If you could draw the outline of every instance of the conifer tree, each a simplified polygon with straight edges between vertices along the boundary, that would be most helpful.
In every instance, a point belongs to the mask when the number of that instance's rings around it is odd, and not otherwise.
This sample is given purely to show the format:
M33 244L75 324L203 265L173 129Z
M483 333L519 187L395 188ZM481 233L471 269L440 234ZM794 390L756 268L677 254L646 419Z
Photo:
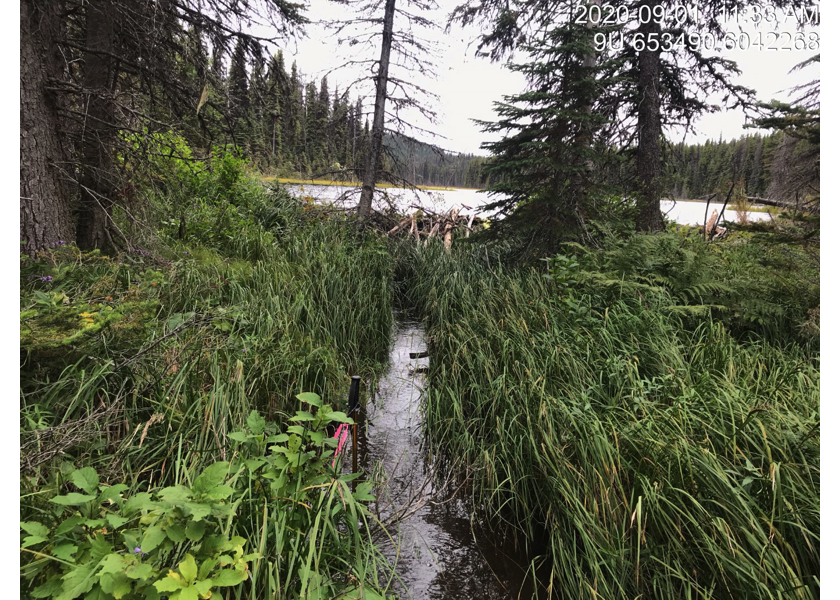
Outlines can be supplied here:
M602 88L602 109L611 122L632 119L623 138L635 140L637 210L636 227L638 231L660 231L663 227L660 203L664 173L661 160L663 126L679 124L689 127L698 114L717 109L706 101L711 93L722 92L728 99L727 108L750 105L753 101L752 91L731 82L738 71L735 63L706 53L698 46L674 44L668 52L663 51L662 34L667 32L672 37L700 32L723 38L728 16L737 11L744 11L750 6L746 0L715 1L694 4L682 22L668 21L664 25L655 19L638 22L630 21L616 25L614 33L623 33L624 44L615 49L607 45L599 60L605 67L611 66L612 79L623 84ZM486 26L479 40L477 52L497 60L545 35L548 28L570 6L566 0L523 0L512 7L508 0L471 0L457 7L450 17L450 22L470 23L479 22ZM678 8L684 4L676 0L627 0L612 5L623 5L633 12L662 10L666 15L675 15ZM784 9L809 5L811 0L774 0L773 6Z
M565 240L583 240L587 235L585 215L593 211L591 171L599 157L593 150L593 135L609 136L611 132L601 129L606 121L597 106L600 86L606 85L600 68L591 60L593 36L600 29L575 23L571 1L552 30L524 48L528 53L528 62L511 66L513 70L523 73L528 81L528 91L496 104L499 121L483 123L486 132L507 133L502 140L484 145L494 156L486 170L500 181L491 187L491 197L501 197L487 207L509 215L496 229L504 234L527 230L528 252L550 252Z
M330 123L330 108L331 100L327 78L325 75L321 80L318 94L314 109L314 121L313 138L311 144L314 147L310 156L315 157L314 162L314 167L319 170L328 170L332 157Z
M257 164L262 165L266 164L269 157L266 132L270 130L270 118L267 113L268 105L267 84L262 46L254 43L252 53L252 63L249 84L249 109L247 115L247 120L251 127L250 145L251 149L251 157Z
M311 174L311 169L316 168L320 163L322 158L318 152L319 144L318 136L319 132L317 120L317 94L314 80L307 84L305 89L304 112L303 140L304 154L307 160L307 176Z
M293 61L290 77L290 93L285 116L286 122L284 129L287 141L286 146L287 157L298 171L302 171L301 159L305 153L303 114L304 108L302 92L302 86L297 67L296 61Z
M755 136L755 145L752 159L750 176L748 182L748 195L758 196L762 194L761 182L763 167L763 142L761 136Z
M288 135L288 106L291 102L291 91L288 76L285 71L282 51L278 50L272 57L269 63L267 85L268 107L268 116L270 120L271 150L272 161L276 163L281 162L278 158L284 156L284 145L287 141Z
M232 124L234 143L242 149L246 149L252 132L248 118L250 103L248 83L246 40L239 39L235 46L231 59L227 82L227 100L228 112Z
M353 112L351 139L352 165L354 171L354 176L356 180L360 179L363 168L364 162L361 158L364 146L367 141L367 134L363 131L362 120L363 114L362 99L358 97Z
M339 97L337 88L334 90L333 107L330 122L331 126L330 129L331 163L338 163L345 168L348 166L349 142L349 112L348 91Z
M781 134L780 144L773 162L773 178L769 186L768 195L781 201L798 203L802 198L809 198L809 210L819 213L820 179L820 80L818 76L806 84L795 87L790 92L795 98L789 103L774 101L760 105L763 115L754 121L753 126L773 129ZM796 65L790 72L798 71L810 67L819 67L820 58L818 54Z
M405 109L411 109L433 123L436 115L427 103L427 99L434 96L421 86L422 77L434 74L435 60L433 43L418 34L418 30L438 27L426 14L438 8L434 0L399 0L387 0L381 5L360 0L351 0L347 3L356 8L358 16L347 21L335 23L334 27L341 34L347 30L351 31L348 36L339 38L339 43L347 42L355 47L362 38L362 46L378 54L378 59L370 56L350 58L346 64L370 66L371 76L368 80L373 86L373 110L367 158L363 168L362 186L357 213L362 225L371 214L376 183L382 180L397 181L396 176L382 157L386 134L397 132L405 135L407 131L420 131L432 133L403 118ZM376 30L372 35L364 29L372 27Z
M116 250L130 248L129 232L120 230L117 212L132 188L129 178L156 175L160 161L153 160L174 124L199 148L207 149L229 135L230 123L224 117L227 108L213 90L225 92L223 70L232 46L249 46L258 36L242 32L243 26L273 24L276 37L259 39L260 43L275 42L297 30L304 21L300 6L283 0L186 0L155 2L130 2L126 0L94 0L83 2L21 0L21 154L21 235L26 253L48 248L54 232L86 249ZM42 228L37 212L44 212L57 220L56 227ZM209 41L214 49L212 66L206 77L207 58L202 41ZM179 153L176 143L169 149Z

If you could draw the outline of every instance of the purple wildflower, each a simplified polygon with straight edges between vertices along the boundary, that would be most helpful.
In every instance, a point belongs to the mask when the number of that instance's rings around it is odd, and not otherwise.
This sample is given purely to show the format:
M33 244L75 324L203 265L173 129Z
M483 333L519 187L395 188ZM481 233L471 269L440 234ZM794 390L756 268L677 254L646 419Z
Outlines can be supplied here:
M53 277L51 276L44 276L40 278L41 283L42 282L49 282L53 281Z

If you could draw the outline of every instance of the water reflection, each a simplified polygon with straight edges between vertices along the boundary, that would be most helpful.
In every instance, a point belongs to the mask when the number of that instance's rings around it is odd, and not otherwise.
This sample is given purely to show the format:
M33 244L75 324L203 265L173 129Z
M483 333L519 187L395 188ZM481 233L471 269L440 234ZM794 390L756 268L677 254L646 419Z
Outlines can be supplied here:
M362 465L368 473L379 468L390 481L372 509L386 522L390 517L409 515L391 529L397 546L385 541L381 543L381 552L397 563L397 573L402 583L396 583L393 590L403 598L442 600L505 600L520 597L531 598L531 589L522 586L529 560L522 554L513 552L511 543L505 550L493 544L494 538L486 526L471 520L469 506L461 499L446 501L447 493L437 488L427 469L422 440L422 416L420 412L424 376L417 371L428 364L428 358L412 359L409 354L425 351L423 332L418 323L403 322L397 327L389 369L379 381L379 388L367 404L365 434L362 439Z

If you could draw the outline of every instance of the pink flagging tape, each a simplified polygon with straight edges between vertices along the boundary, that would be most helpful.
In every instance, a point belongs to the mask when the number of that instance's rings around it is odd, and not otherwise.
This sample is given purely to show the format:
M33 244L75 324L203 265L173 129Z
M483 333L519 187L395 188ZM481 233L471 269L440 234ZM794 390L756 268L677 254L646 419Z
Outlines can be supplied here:
M339 442L335 452L333 461L332 466L335 467L336 462L339 455L342 450L348 436L349 428L347 424L341 424L333 437L339 438Z

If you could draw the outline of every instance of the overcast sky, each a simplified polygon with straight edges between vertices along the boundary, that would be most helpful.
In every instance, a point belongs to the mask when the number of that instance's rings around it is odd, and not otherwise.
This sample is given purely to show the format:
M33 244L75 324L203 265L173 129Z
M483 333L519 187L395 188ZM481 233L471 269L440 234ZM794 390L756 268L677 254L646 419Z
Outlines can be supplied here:
M481 153L480 144L490 139L471 119L494 120L493 102L524 90L525 82L522 76L484 58L475 58L474 46L469 45L478 33L477 28L467 30L454 26L450 32L422 32L438 43L440 54L437 80L424 83L441 97L435 108L439 116L439 124L428 127L447 139L438 139L437 143L447 149L460 152ZM819 77L819 65L794 74L787 74L792 67L813 55L812 51L779 51L763 50L757 48L724 52L723 56L737 62L742 72L736 83L755 89L759 100L789 100L786 89ZM336 34L321 26L313 24L306 28L308 37L283 48L288 68L295 59L308 79L317 79L347 59L360 54L378 58L378 49L338 46ZM755 130L743 130L745 116L742 111L727 111L703 116L696 121L697 134L685 137L687 142L702 142L709 138L716 139L722 134L724 139L735 138ZM327 0L312 0L307 14L312 21L340 18L347 13L338 5ZM344 86L359 76L358 70L347 69L327 75L331 88L336 84ZM424 13L427 18L436 18L441 24L457 2L444 0L437 14ZM671 140L681 140L685 131L666 132ZM358 89L352 96L362 93L372 98L374 92ZM781 28L794 32L793 23ZM413 118L420 125L429 126L420 119ZM818 27L807 31L819 31Z

